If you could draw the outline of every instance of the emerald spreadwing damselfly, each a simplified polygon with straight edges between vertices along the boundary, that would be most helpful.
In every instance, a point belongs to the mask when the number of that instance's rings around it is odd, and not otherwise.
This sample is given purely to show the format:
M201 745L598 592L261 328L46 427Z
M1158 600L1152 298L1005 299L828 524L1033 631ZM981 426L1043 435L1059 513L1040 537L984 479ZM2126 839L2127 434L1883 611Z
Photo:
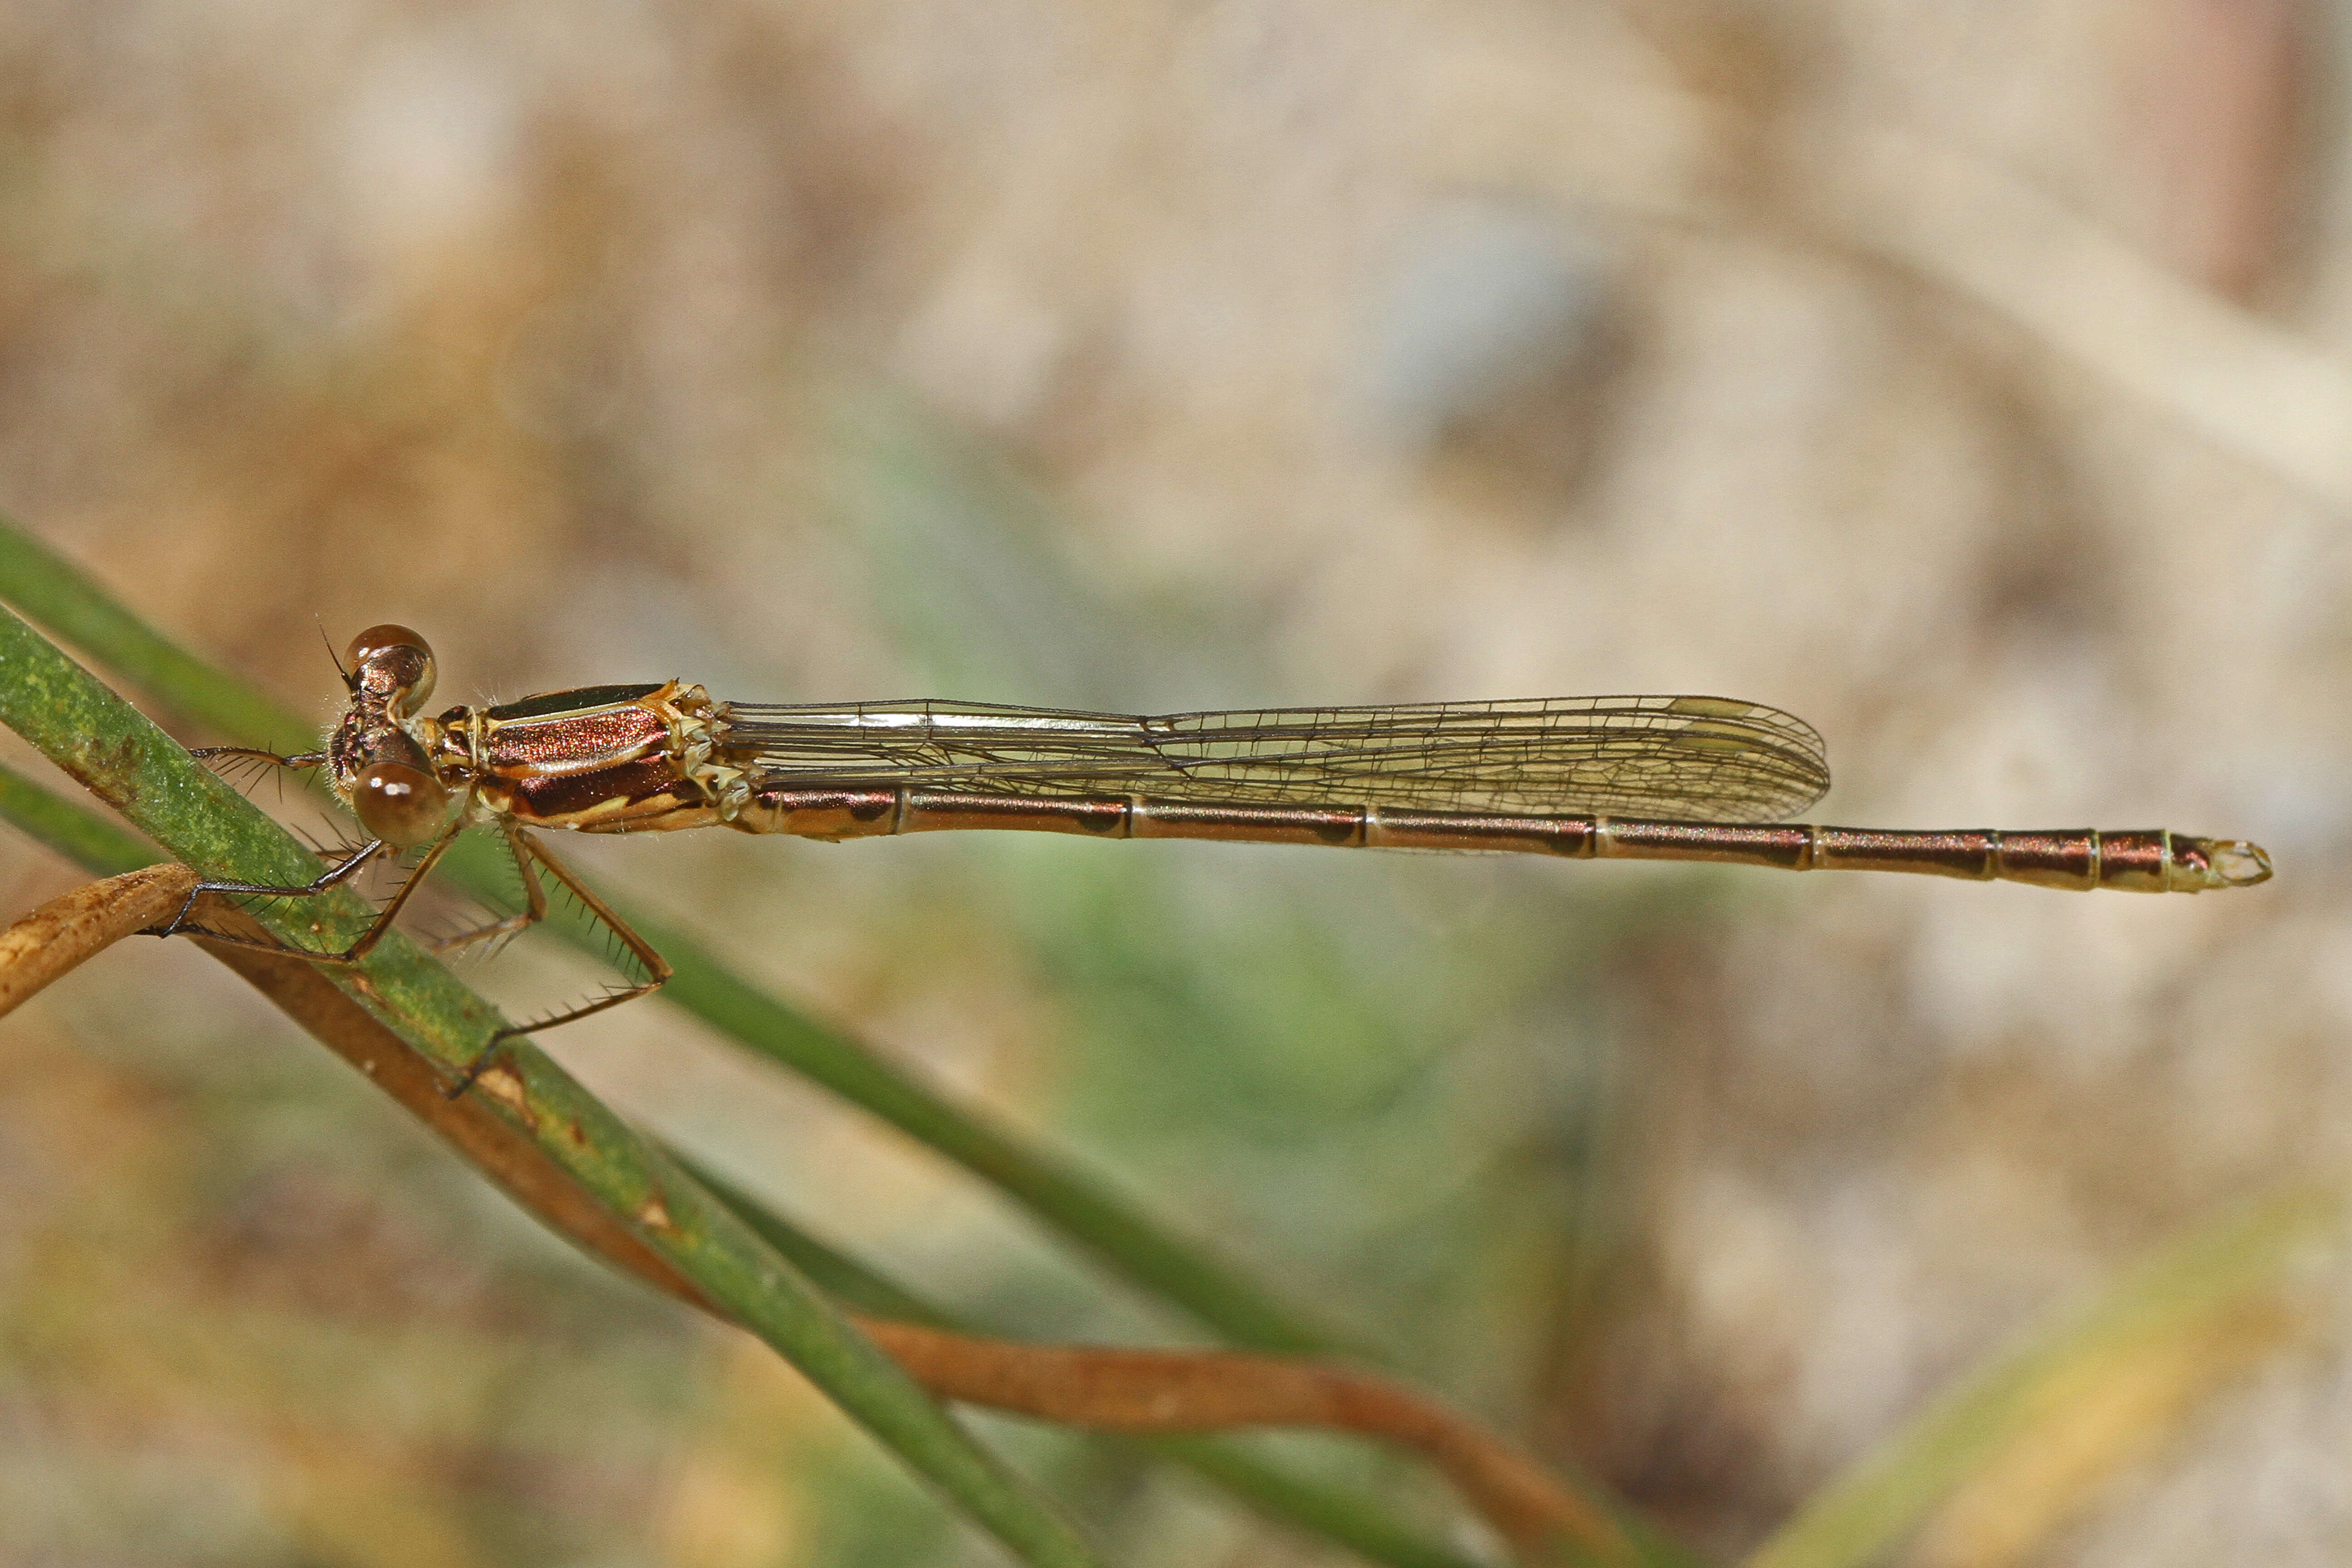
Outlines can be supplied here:
M354 963L373 950L460 830L484 825L502 833L521 877L526 908L432 944L445 952L526 929L547 911L541 871L573 892L637 959L642 979L500 1036L525 1035L605 1010L657 988L671 973L662 957L533 836L535 828L617 834L714 826L831 840L950 829L1015 829L1113 838L1197 838L1354 847L1528 852L1567 858L1729 862L1796 870L1846 869L1907 872L2079 889L2191 892L2258 884L2273 873L2259 845L2150 830L1885 830L1785 824L1831 783L1821 736L1801 720L1759 703L1696 696L1591 697L1135 716L926 700L787 706L719 701L688 681L592 687L425 714L436 671L429 645L413 629L383 624L354 638L345 658L346 711L320 751L292 755L235 747L198 752L292 768L321 767L365 837L303 887L203 881L162 935L188 929L198 894L305 897L346 881L376 858L423 853L372 925L345 950L302 953L328 963Z

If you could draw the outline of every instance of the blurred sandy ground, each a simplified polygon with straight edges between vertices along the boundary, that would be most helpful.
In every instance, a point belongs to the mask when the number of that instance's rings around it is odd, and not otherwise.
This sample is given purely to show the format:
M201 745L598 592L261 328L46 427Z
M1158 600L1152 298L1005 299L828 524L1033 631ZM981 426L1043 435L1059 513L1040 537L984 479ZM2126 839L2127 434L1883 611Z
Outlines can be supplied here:
M1698 1545L1733 1552L2022 1323L2228 1202L2344 1167L2352 1030L2352 227L2338 14L2287 0L1056 5L19 4L0 9L0 501L181 639L325 718L336 689L320 644L389 617L428 631L450 701L677 672L766 700L910 694L1171 707L1679 689L1779 702L1821 726L1840 774L1822 820L1908 826L2163 825L2267 841L2277 883L2194 903L1916 881L1050 843L588 845L598 875L707 929L741 963L1106 1170L1483 1412L1595 1469ZM7 1026L0 1078L0 1560L45 1563L731 1563L982 1561L779 1372L539 1241L199 954L145 943L93 965ZM623 1103L919 1285L1021 1332L1166 1340L1184 1331L1085 1277L971 1185L815 1094L760 1076L651 1003L550 1042ZM2319 1563L2352 1557L2352 1378L2326 1344L2270 1362L2147 1443L2139 1466L1937 1562ZM1131 1563L1324 1562L1176 1482L1009 1433ZM523 951L481 978L505 994L589 984L586 972ZM45 856L0 844L12 910L70 880Z

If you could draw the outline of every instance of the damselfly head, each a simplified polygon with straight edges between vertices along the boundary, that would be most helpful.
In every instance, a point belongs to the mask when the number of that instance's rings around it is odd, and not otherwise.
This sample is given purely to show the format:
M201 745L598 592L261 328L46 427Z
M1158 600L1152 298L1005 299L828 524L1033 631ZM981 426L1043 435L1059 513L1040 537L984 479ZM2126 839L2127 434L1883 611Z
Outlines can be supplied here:
M415 630L396 624L383 624L367 628L352 639L346 656L355 690L382 698L387 713L395 720L404 720L418 711L433 691L436 667L428 643Z

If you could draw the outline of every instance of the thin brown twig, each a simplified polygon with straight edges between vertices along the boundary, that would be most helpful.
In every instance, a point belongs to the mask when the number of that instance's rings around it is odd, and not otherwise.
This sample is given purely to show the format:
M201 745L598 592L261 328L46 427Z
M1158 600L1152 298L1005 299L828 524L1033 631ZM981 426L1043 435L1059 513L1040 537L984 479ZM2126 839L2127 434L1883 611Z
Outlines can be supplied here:
M47 902L0 933L0 1016L7 1013L99 951L127 935L169 920L186 900L197 879L189 868L177 862L161 862L81 887Z
M861 1318L858 1325L915 1379L941 1397L1073 1426L1132 1434L1202 1433L1249 1426L1321 1427L1378 1438L1417 1450L1435 1464L1524 1558L1546 1561L1561 1543L1570 1543L1612 1563L1634 1560L1621 1532L1596 1506L1570 1490L1535 1458L1414 1390L1353 1369L1302 1359L1237 1353L1045 1346L978 1338L898 1321Z

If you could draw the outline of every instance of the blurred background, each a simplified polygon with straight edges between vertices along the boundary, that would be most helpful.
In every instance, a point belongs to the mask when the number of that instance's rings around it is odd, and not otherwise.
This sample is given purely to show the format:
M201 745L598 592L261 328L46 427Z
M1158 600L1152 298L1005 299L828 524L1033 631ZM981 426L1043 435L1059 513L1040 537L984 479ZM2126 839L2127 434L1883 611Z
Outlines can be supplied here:
M2342 1171L2352 1118L2352 17L2316 0L1492 0L1068 5L21 0L0 9L0 503L175 637L327 723L340 690L325 643L397 619L433 639L447 703L677 674L755 701L927 695L1138 710L1633 691L1719 692L1790 708L1825 733L1839 782L1815 819L1864 826L2166 826L2266 842L2280 877L2258 892L2165 900L1914 879L979 835L830 846L713 834L575 847L592 874L952 1090L1093 1166L1495 1425L1600 1478L1689 1544L1727 1561L2021 1328L2232 1203ZM0 1031L0 1562L47 1564L962 1564L993 1561L768 1354L574 1258L199 952L139 942L78 972ZM549 1049L626 1110L910 1285L1023 1337L1196 1342L940 1161L650 1002L557 1033ZM2352 1366L2330 1331L2271 1347L2107 1447L2131 1460L2027 1477L2021 1515L1915 1542L1906 1562L2101 1564L2352 1562ZM1339 1563L1176 1476L1007 1422L982 1424L1130 1564ZM598 983L547 942L465 973L526 1008ZM1336 1443L1283 1450L1446 1526L1438 1489ZM62 861L0 836L10 916L79 879Z

